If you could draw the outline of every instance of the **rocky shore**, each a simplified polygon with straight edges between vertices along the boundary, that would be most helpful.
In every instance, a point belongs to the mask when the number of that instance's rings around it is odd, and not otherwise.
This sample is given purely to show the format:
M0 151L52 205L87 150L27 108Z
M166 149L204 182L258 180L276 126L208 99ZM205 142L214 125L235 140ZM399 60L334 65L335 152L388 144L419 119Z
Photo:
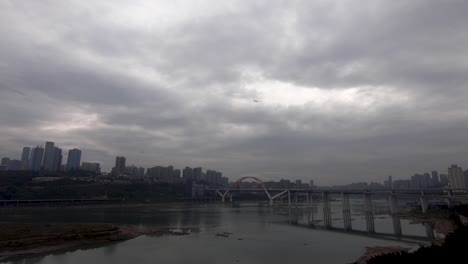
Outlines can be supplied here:
M10 259L24 257L30 255L39 255L76 249L86 247L98 246L104 244L128 240L143 235L152 235L156 236L165 235L187 235L196 230L191 228L183 228L179 229L171 228L145 228L127 225L123 226L107 224L17 224L10 223L6 224L0 224L0 261L6 261Z

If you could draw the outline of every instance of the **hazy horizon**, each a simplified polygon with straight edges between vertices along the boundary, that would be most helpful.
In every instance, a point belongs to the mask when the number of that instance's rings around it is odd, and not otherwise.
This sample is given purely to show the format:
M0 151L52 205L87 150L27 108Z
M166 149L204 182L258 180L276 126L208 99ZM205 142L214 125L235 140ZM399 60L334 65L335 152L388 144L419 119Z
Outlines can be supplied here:
M22 146L32 147L52 141L64 150L64 161L70 148L82 149L82 161L100 162L102 169L109 172L117 156L125 156L128 164L150 167L158 165L178 167L199 166L220 171L232 180L245 175L256 176L266 180L293 179L314 180L317 185L342 184L361 181L384 181L390 174L395 179L405 179L414 174L436 170L444 174L452 163L468 168L468 86L468 34L466 30L468 2L460 0L448 1L327 1L323 0L307 1L116 1L91 3L80 1L0 1L0 132L0 157L20 158Z

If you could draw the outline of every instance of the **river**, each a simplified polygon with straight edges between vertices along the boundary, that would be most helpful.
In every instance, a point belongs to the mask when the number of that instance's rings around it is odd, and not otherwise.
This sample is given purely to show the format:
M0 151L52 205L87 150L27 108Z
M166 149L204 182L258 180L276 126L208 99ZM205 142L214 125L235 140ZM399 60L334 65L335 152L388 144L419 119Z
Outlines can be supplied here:
M31 257L9 263L69 264L134 263L198 263L202 264L219 263L266 263L273 264L296 263L351 263L364 253L367 246L392 246L415 247L413 243L383 239L367 236L310 228L306 226L306 214L300 213L299 225L288 224L291 219L287 208L283 207L270 208L266 203L242 203L233 205L209 204L157 204L59 207L9 208L0 210L1 222L32 223L107 223L157 227L193 227L194 231L190 235L180 236L143 236L130 240L89 249L82 249L43 256ZM412 224L407 220L400 220L404 234L424 236L428 233L424 225ZM392 232L391 216L382 214L375 217L376 232ZM353 201L353 229L365 230L366 226L364 218L360 212L360 204ZM333 226L342 227L340 202L332 202ZM321 206L319 203L314 210L314 219L321 220ZM379 203L374 206L378 212ZM381 207L386 207L382 202Z

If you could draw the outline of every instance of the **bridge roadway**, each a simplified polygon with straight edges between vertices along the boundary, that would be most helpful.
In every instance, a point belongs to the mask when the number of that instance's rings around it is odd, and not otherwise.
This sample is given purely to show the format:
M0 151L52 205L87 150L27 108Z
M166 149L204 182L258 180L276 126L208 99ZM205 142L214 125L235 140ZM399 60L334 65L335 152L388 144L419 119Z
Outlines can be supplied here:
M396 197L412 197L416 196L421 198L421 202L422 210L425 212L428 206L427 201L429 199L442 199L446 200L448 206L451 207L452 200L468 198L468 189L435 189L413 190L345 190L347 189L339 190L323 190L301 189L276 189L260 188L256 189L234 188L220 188L216 189L206 189L207 192L216 192L221 197L223 202L230 192L265 192L270 201L271 206L274 199L287 194L289 195L294 194L306 194L306 196L317 194L324 195L330 195L334 194L343 196L356 195L383 196ZM232 196L228 197L232 200ZM277 195L271 195L275 193Z
M281 192L286 190L291 192L312 193L321 193L326 192L332 194L340 194L344 193L353 194L361 194L365 193L380 194L406 194L421 195L422 192L426 195L437 195L435 194L447 195L448 192L452 192L452 195L461 194L459 195L468 196L468 189L432 189L410 190L390 190L386 189L382 190L362 190L338 189L328 190L306 189L285 189L259 188L255 189L249 188L210 188L205 191L228 191L254 191L263 192L266 190L270 192Z

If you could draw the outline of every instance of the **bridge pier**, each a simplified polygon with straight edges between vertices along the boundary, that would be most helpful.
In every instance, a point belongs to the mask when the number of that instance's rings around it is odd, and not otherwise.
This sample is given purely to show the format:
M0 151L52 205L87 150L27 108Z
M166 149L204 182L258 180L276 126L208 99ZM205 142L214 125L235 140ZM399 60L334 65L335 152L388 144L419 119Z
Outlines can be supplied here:
M274 205L274 199L278 198L279 197L287 192L289 192L289 190L285 190L273 196L269 195L269 194L268 192L269 201L269 205L272 206Z
M223 193L218 190L215 190L217 194L221 196L221 201L224 205L225 201L225 198L228 193L229 190Z
M322 192L323 206L323 214L325 227L330 228L332 227L331 212L329 196L329 193L327 192Z
M426 196L425 196L423 191L422 190L420 199L421 205L421 207L422 213L426 214L425 213L427 212L428 208L428 200Z
M294 224L298 224L299 213L298 204L298 195L297 191L295 192L294 193L294 208L293 212L294 220L293 218Z
M366 193L364 194L365 204L365 211L366 221L367 231L370 233L375 233L375 227L372 202L372 197L370 193Z
M291 222L291 197L289 189L288 191L288 218L290 224Z
M307 192L307 198L309 206L308 215L308 225L312 227L316 226L315 225L314 217L313 212L313 197L312 193Z
M432 226L428 223L423 224L425 225L426 234L427 236L430 240L434 240L435 239L434 232Z
M390 210L392 217L392 221L394 233L397 236L401 236L402 234L401 222L399 214L399 200L397 195L393 194L391 194L389 198L390 206Z
M392 193L389 197L390 209L391 214L395 214L399 213L399 199L397 195L393 194Z
M349 193L342 193L342 200L343 216L344 228L347 232L348 231L352 230L352 223L351 214L349 197Z
M446 200L448 208L452 208L453 207L452 198L452 192L453 191L449 190L447 196L448 194L448 198L446 198Z
M392 220L393 228L395 236L399 237L402 236L402 232L400 216L397 214L393 214L392 216Z

